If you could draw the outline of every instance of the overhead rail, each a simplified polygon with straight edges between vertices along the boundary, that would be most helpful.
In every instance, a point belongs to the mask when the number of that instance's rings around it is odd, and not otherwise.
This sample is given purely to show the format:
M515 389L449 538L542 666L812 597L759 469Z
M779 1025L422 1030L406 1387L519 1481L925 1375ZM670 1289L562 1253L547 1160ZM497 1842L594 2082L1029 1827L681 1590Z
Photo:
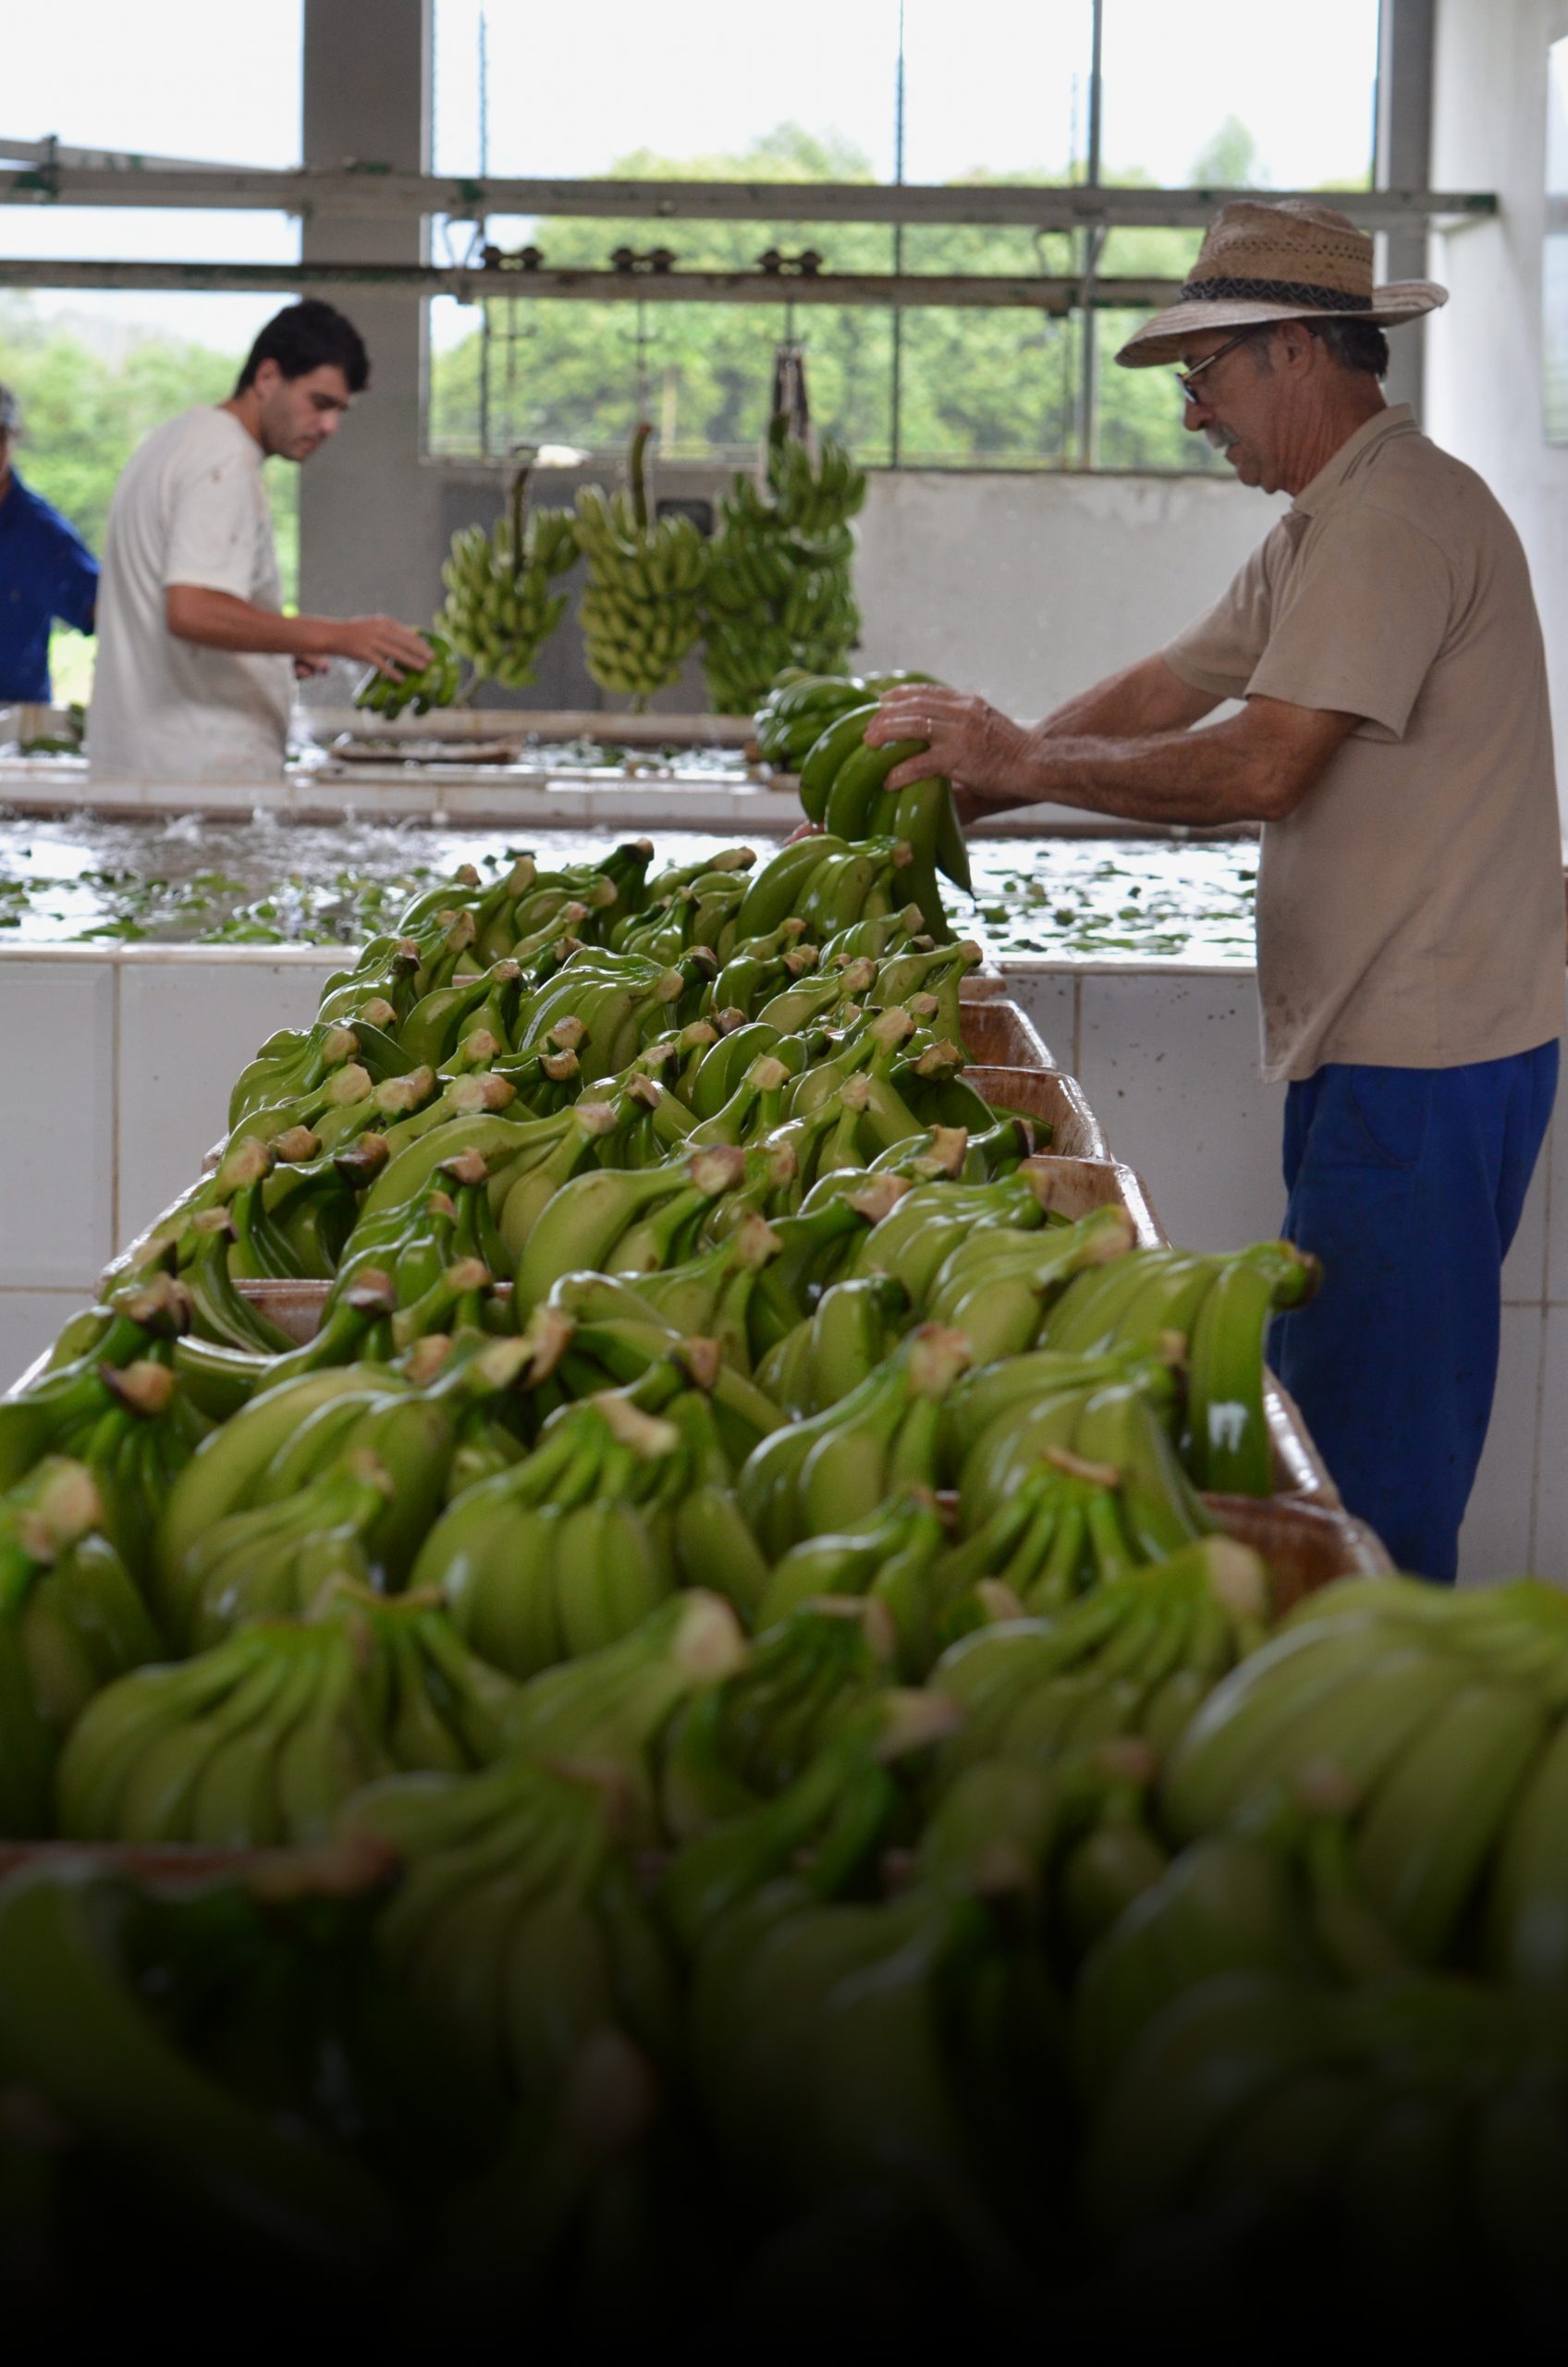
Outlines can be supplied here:
M1488 218L1499 210L1496 193L1415 188L1297 192L1216 188L1152 189L1081 184L891 184L787 180L716 181L446 178L394 170L372 161L350 162L338 168L269 169L191 165L130 155L78 162L90 152L0 138L0 203L21 205L258 210L295 215L482 221L488 217L785 221L1067 230L1204 227L1221 204L1248 195L1272 203L1291 195L1331 201L1367 230Z
M472 303L490 295L600 302L740 303L1028 310L1061 317L1088 302L1097 308L1150 309L1172 300L1182 283L1170 277L1095 277L987 274L783 272L776 269L684 271L674 268L570 268L312 263L308 264L93 261L0 257L0 287L22 288L238 292L333 288L407 288Z

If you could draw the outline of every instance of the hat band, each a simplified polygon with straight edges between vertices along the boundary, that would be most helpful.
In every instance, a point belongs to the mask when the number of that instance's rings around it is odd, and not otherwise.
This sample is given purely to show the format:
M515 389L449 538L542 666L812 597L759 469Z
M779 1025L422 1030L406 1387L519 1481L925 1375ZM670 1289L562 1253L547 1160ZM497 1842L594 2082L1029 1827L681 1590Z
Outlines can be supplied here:
M1183 286L1177 300L1251 300L1292 303L1345 312L1361 312L1373 310L1373 297L1305 283L1231 277L1219 277L1192 281Z

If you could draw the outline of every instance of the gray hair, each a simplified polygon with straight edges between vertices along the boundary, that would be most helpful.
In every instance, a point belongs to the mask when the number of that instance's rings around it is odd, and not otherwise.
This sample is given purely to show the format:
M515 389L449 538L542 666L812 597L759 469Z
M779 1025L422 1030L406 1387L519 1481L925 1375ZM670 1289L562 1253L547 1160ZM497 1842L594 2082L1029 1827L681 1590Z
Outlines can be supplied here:
M1304 320L1298 323L1323 344L1334 359L1345 369L1369 374L1382 380L1391 361L1388 341L1383 330L1376 325L1354 317L1332 317L1318 321Z
M14 433L19 429L21 422L20 406L13 391L4 384L0 384L0 434Z

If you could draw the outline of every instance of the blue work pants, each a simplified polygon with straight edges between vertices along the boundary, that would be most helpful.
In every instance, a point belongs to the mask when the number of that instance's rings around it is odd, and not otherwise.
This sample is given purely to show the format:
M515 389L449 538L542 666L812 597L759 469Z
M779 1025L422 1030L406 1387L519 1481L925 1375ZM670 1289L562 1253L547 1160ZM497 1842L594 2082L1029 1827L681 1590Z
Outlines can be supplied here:
M1272 1364L1297 1403L1349 1509L1376 1528L1400 1569L1446 1582L1456 1575L1458 1536L1490 1419L1499 1354L1501 1271L1550 1119L1559 1070L1556 1040L1519 1055L1441 1070L1331 1063L1289 1088L1284 1126L1285 1234L1323 1261L1323 1287L1310 1305L1276 1318L1269 1340Z

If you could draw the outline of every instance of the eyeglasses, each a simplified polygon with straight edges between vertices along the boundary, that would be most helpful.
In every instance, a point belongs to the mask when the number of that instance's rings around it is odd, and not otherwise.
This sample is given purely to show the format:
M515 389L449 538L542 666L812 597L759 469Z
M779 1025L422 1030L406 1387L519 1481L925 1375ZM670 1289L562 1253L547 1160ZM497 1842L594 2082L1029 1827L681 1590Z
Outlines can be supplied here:
M1256 323L1244 328L1189 371L1176 369L1171 374L1182 392L1183 402L1203 400L1202 393L1194 394L1194 383L1203 374L1242 344L1274 326L1274 323Z

